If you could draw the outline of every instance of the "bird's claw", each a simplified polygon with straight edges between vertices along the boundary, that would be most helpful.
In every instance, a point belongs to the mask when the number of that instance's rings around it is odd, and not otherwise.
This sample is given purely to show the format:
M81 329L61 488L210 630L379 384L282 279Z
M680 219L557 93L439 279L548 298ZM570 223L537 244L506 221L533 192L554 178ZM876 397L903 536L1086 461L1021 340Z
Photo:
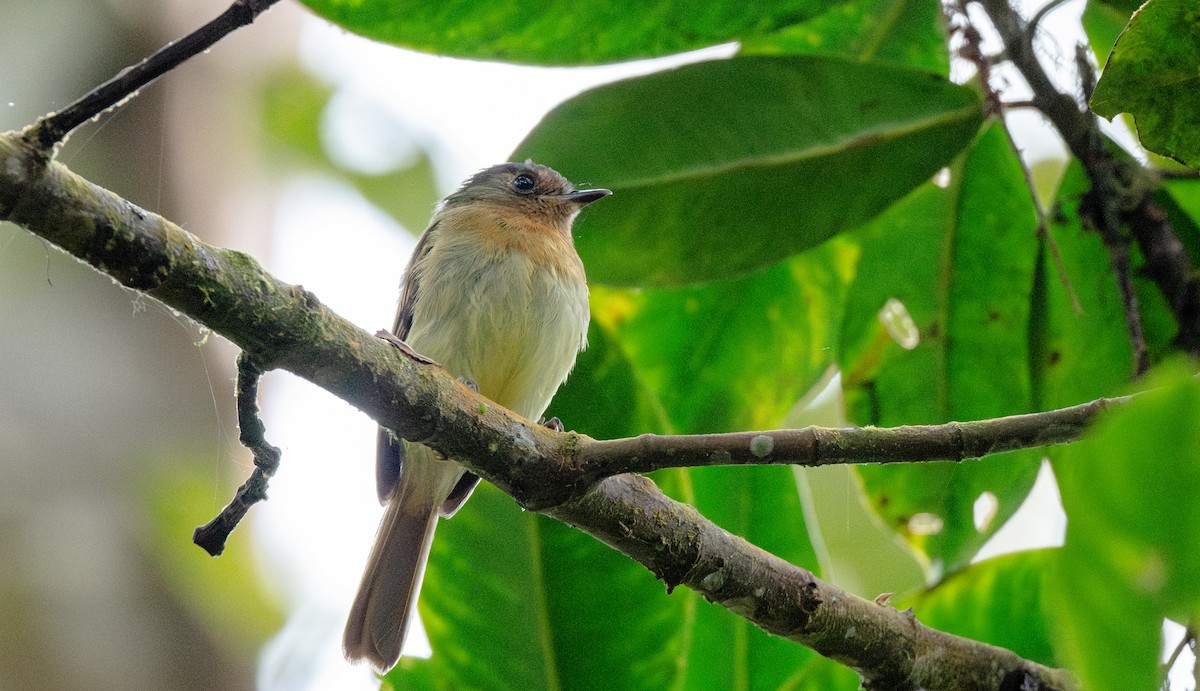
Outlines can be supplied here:
M556 415L548 419L543 417L539 422L539 424L553 431L560 433L565 432L565 427L561 420Z

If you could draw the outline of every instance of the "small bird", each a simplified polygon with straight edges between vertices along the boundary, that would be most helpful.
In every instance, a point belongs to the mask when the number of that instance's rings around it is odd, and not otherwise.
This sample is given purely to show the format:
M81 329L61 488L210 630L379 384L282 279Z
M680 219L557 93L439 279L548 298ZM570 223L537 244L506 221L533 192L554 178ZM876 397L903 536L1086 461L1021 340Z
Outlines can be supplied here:
M583 207L612 193L606 189L578 190L552 168L530 162L500 164L480 171L436 206L433 217L418 242L405 273L393 333L415 351L441 364L447 371L476 386L481 394L529 419L539 420L585 345L590 313L585 273L572 239L572 222ZM389 430L380 428L377 447L377 490L386 510L345 628L343 650L350 661L368 660L379 671L389 670L399 659L439 516L450 517L467 499L480 478L425 446L396 439Z

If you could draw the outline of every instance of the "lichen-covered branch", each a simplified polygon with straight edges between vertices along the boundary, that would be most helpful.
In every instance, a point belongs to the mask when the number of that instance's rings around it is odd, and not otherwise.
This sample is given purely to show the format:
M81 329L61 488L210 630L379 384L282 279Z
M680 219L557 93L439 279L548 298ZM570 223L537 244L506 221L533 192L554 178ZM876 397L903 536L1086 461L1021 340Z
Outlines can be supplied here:
M630 474L606 479L584 497L546 512L594 536L649 568L671 588L683 584L774 634L796 641L859 672L865 689L891 690L916 689L1074 689L1077 685L1069 673L1028 662L1010 651L927 628L910 613L849 594L718 527L691 507L668 498L648 479Z
M685 584L766 630L796 640L859 671L867 688L909 689L1012 688L1073 689L1069 674L1030 663L1007 651L925 628L907 614L848 594L718 528L688 506L665 497L649 479L621 474L595 483L605 474L651 462L654 468L673 464L653 459L655 453L710 462L789 462L789 457L820 459L916 460L922 454L953 459L1073 439L1104 402L1040 419L1028 416L933 428L822 430L600 441L576 434L551 431L486 400L436 366L418 361L334 314L305 289L276 280L245 254L207 245L174 224L76 176L19 133L0 134L0 220L13 221L117 279L208 326L240 346L257 370L284 368L332 392L407 439L424 443L461 462L525 504L572 524L642 563L671 586Z
M584 438L578 442L572 468L586 486L605 477L628 472L644 473L668 467L693 467L723 465L785 464L812 467L836 464L877 464L903 462L962 461L1022 449L1074 442L1101 411L1127 398L1099 399L1063 409L978 421L919 426L844 428L808 427L804 429L693 435L643 435L631 438L600 441Z

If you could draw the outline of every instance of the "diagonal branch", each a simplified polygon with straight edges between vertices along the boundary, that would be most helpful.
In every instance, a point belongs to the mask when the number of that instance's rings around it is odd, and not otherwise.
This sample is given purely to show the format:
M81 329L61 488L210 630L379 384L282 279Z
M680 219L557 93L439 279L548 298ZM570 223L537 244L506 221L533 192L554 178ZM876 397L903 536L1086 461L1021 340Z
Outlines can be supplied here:
M230 32L251 23L263 12L280 0L235 0L224 12L206 24L177 41L173 41L136 65L130 66L108 81L96 87L59 112L46 115L25 132L29 141L42 149L48 149L61 141L73 130L91 118L119 105L138 90L192 57L206 50Z
M766 630L801 643L860 672L867 688L911 689L1000 688L1075 689L1071 675L1021 659L1009 651L928 629L906 613L851 595L717 527L690 507L665 497L650 480L632 474L609 477L585 492L591 480L580 480L576 463L590 452L615 463L644 444L678 444L688 438L639 438L601 443L580 435L554 432L487 401L436 366L418 362L333 313L306 290L274 279L246 254L206 245L174 224L80 178L17 133L0 134L0 219L16 222L122 282L192 317L240 346L257 369L284 368L332 392L407 439L421 442L458 460L522 502L581 529L645 565L671 587L684 584ZM1003 419L980 424L1015 430L1024 443L1041 444L1070 440L1105 401L1086 409L1063 411L1063 426L1023 427L1027 420ZM893 434L898 445L907 437L934 435L918 427L893 430L834 430L831 439L814 432L815 447L837 448L834 438L859 440L844 447L862 456L883 435ZM972 440L971 427L944 426L943 457L957 458L1002 449L1004 442ZM753 434L748 437L725 436L723 441L740 443L757 461L785 462L769 435ZM711 446L707 457L726 463L736 459L732 449L727 459Z

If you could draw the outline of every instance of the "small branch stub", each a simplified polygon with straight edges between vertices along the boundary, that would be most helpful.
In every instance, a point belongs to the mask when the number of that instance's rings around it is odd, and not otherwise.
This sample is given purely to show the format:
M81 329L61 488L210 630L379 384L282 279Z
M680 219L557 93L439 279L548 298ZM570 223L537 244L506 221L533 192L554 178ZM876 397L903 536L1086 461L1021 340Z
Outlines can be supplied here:
M194 531L193 542L213 556L218 556L223 552L227 539L253 505L266 499L268 482L279 466L281 451L265 440L265 426L260 419L257 402L258 384L263 372L244 351L238 358L237 404L241 443L252 451L255 467L250 477L238 489L233 499L213 520Z

